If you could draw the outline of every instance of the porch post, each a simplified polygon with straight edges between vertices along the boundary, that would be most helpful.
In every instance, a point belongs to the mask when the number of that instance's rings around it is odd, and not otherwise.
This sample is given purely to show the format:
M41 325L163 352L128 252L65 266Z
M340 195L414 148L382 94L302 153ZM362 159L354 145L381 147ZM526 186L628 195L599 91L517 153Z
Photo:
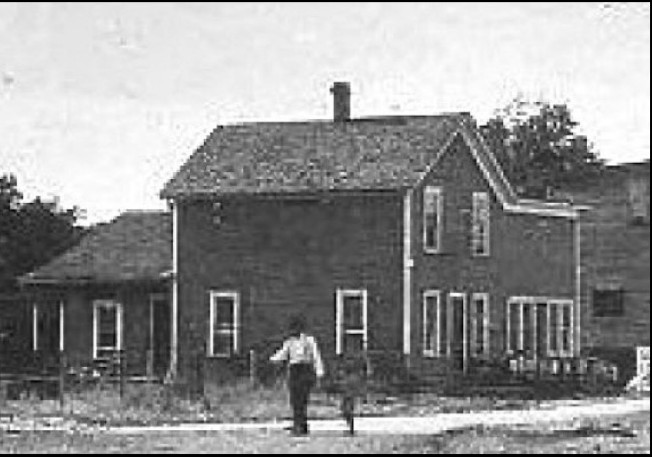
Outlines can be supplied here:
M172 285L172 293L171 329L170 360L168 378L175 379L178 373L178 234L178 204L171 200L170 205L172 212Z
M405 356L410 356L411 350L411 302L412 270L414 261L412 257L412 200L413 190L408 190L405 195L403 205L403 352ZM409 357L407 359L409 367Z
M64 353L65 341L65 333L64 335L65 327L65 307L64 302L62 299L59 303L59 349L60 353Z
M575 258L575 297L573 311L574 318L573 333L573 355L579 356L581 352L581 326L582 300L581 278L582 274L581 249L581 214L578 210L577 216L574 220L574 243L573 241Z
M32 348L34 352L38 351L38 303L34 302L32 306Z

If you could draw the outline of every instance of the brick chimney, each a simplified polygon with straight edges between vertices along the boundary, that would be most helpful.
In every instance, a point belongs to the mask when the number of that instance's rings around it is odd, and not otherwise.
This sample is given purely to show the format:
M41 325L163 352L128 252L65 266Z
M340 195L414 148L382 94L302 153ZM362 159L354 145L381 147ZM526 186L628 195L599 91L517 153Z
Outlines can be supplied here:
M350 100L351 96L350 87L350 83L346 82L334 82L330 91L333 95L333 105L334 113L333 118L334 122L344 122L349 121L351 117Z

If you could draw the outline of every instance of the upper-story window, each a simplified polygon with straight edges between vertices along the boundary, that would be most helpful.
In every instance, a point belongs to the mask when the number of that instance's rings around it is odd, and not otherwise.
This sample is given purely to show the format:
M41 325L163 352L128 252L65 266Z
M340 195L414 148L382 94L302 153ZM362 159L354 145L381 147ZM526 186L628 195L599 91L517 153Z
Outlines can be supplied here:
M487 256L490 252L490 203L488 193L484 192L474 192L472 204L472 228L471 245L472 255L477 256Z
M628 183L628 198L630 218L631 222L634 224L642 225L650 223L650 191L649 180L645 179L630 179Z
M424 190L423 199L423 238L425 251L429 253L437 253L441 251L442 233L443 199L442 187L427 186Z

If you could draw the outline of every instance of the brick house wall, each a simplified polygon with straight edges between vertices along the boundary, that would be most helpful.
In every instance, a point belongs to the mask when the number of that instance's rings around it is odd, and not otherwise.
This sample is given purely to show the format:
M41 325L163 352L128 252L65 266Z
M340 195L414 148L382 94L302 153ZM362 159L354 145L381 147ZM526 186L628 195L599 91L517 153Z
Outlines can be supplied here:
M209 294L211 290L239 292L241 305L240 356L242 360L252 348L261 356L267 356L281 344L290 314L304 312L327 358L335 353L335 297L337 288L368 289L369 350L400 351L402 342L402 197L396 192L350 193L346 192L307 196L271 196L223 197L218 208L213 201L183 201L178 210L179 370L182 377L193 373L193 363L207 351L205 346L209 336ZM207 377L219 379L227 359L209 358L206 362Z
M464 293L469 301L472 293L488 293L490 314L489 327L489 344L492 355L504 354L506 347L506 304L508 298L516 296L550 297L574 300L576 283L574 240L574 220L563 217L543 217L539 215L508 213L502 207L462 138L458 136L434 168L415 190L412 202L412 255L414 259L412 333L411 343L414 364L428 364L434 369L438 361L423 359L423 316L422 309L423 291L430 289L439 289L445 298L450 292ZM443 252L438 254L427 254L423 247L423 188L428 185L443 187L444 205L442 244ZM486 257L474 257L471 253L471 221L472 195L474 191L488 192L490 196L490 255Z
M252 349L265 356L281 344L288 316L300 311L305 314L327 357L335 354L335 293L337 288L366 289L369 295L369 351L404 352L404 218L406 189L389 192L336 192L307 195L230 196L215 200L181 200L178 209L179 368L182 377L192 375L201 359L209 379L218 379L234 361L222 358L205 358L209 329L209 291L236 291L240 295L241 319L239 360L245 365L248 351ZM448 148L436 166L411 193L411 250L413 262L411 283L410 342L410 365L435 371L440 368L436 362L422 357L423 328L422 299L424 289L437 289L443 292L488 293L490 298L490 345L493 355L505 352L505 312L507 299L516 295L575 300L574 220L564 217L543 217L539 215L505 213L463 139L459 136ZM444 187L444 211L443 254L425 254L423 248L423 187L430 184ZM472 258L470 244L472 191L487 191L491 196L491 256Z

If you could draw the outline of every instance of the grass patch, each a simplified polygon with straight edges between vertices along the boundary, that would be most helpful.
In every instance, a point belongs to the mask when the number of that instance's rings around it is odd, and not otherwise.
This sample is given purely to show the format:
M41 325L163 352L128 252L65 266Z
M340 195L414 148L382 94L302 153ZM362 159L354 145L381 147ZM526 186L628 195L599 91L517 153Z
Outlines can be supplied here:
M25 397L20 400L4 400L2 407L3 414L25 419L50 418L55 417L68 419L87 424L112 425L155 425L188 422L244 422L278 420L290 417L288 394L284 386L253 388L246 383L207 388L202 397L191 397L173 387L157 384L128 384L121 395L117 385L101 385L66 393L63 409L58 400L41 400L34 396ZM311 417L328 418L337 417L338 411L336 399L331 399L325 402L312 402L310 409Z
M58 417L86 424L113 425L155 425L191 422L209 422L213 423L271 421L289 419L291 415L289 404L289 395L283 382L273 386L253 387L246 382L227 385L211 385L206 387L203 396L190 396L175 387L158 384L127 384L121 397L118 386L111 384L99 385L66 393L63 409L57 400L40 400L34 396L15 401L4 400L1 411L23 418L39 418ZM405 394L390 396L380 393L370 393L358 399L356 406L356 416L421 416L437 414L495 410L536 408L540 403L534 400L502 399L478 396L472 397L443 397L433 393ZM341 419L339 395L322 392L314 392L309 405L309 418L314 419Z

